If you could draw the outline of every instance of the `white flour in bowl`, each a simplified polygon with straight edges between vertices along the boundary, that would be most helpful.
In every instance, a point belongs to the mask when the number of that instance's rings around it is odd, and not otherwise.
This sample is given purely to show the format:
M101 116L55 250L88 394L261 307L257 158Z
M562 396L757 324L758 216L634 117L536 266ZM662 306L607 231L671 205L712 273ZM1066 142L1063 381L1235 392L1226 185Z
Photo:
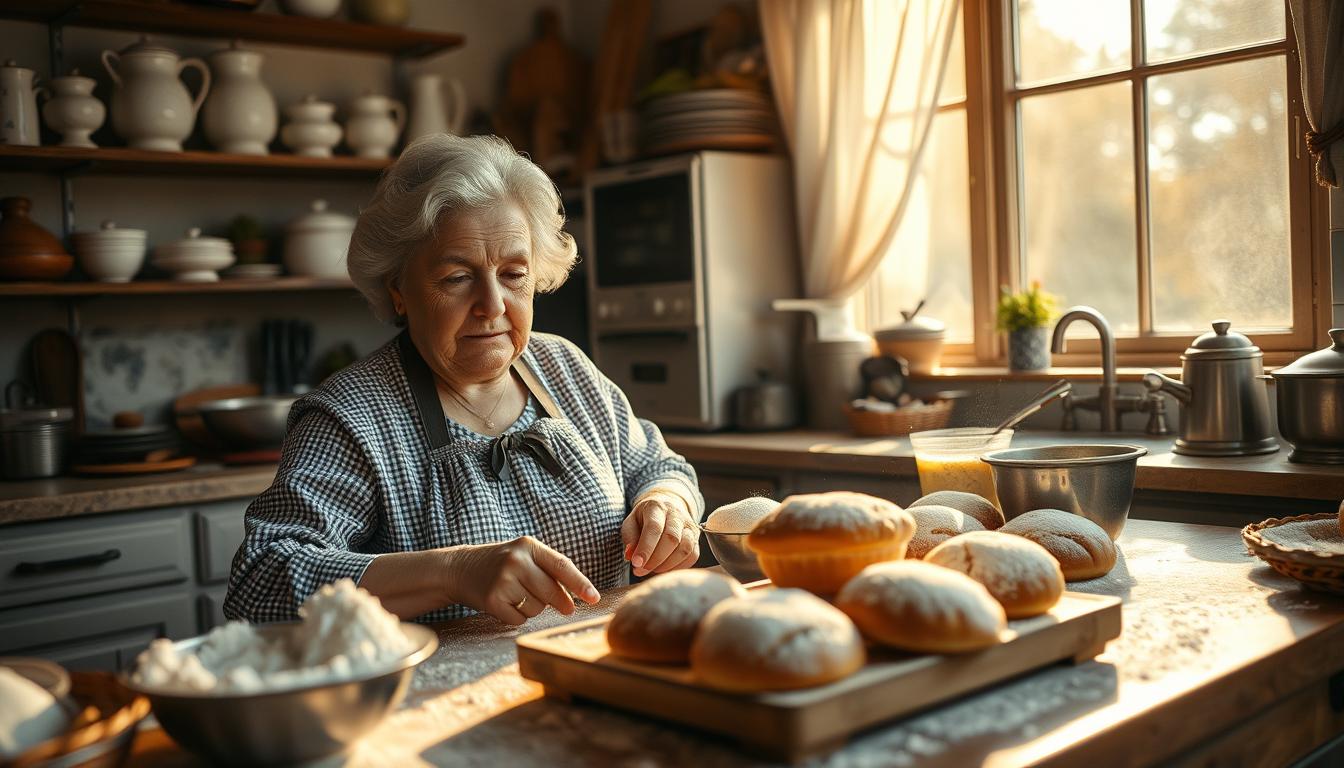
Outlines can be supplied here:
M169 639L156 640L139 656L133 680L140 685L191 692L245 693L292 688L350 677L387 667L413 650L411 642L401 630L397 617L383 609L379 600L347 579L342 579L311 594L299 611L303 621L289 637L268 639L246 622L234 621L213 629L194 651L179 651Z

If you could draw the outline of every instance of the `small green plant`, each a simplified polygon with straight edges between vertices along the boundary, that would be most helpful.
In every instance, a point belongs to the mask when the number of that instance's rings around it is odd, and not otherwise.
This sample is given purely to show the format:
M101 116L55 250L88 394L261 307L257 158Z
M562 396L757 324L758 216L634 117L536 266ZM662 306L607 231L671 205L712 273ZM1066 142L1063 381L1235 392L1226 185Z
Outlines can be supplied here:
M230 223L228 229L228 239L234 243L238 243L254 240L262 240L266 238L266 234L261 224L253 217L246 215L237 215Z
M1039 281L1033 281L1029 290L1014 293L1006 285L1001 287L996 316L996 327L1002 331L1013 331L1047 326L1054 318L1056 313L1056 300L1054 296L1042 290Z

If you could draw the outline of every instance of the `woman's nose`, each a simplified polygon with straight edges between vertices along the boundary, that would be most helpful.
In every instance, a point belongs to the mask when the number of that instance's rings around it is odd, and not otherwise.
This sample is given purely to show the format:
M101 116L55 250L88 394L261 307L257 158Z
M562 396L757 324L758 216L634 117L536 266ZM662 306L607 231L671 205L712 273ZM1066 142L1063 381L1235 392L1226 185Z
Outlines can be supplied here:
M479 317L488 319L498 317L504 313L503 291L497 279L492 278L478 281L479 289L473 303L474 313Z

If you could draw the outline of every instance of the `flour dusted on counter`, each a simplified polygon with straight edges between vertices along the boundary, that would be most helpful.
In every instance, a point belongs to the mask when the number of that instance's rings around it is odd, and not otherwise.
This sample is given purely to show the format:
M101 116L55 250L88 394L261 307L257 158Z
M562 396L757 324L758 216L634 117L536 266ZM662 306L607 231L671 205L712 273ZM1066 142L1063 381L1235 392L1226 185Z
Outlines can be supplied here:
M379 600L344 578L317 591L306 600L299 612L303 622L289 638L268 639L246 622L233 621L212 630L195 652L176 650L170 640L158 639L138 658L134 681L145 686L200 692L243 693L282 689L331 681L387 667L413 650L411 642L401 630L397 617L383 609Z

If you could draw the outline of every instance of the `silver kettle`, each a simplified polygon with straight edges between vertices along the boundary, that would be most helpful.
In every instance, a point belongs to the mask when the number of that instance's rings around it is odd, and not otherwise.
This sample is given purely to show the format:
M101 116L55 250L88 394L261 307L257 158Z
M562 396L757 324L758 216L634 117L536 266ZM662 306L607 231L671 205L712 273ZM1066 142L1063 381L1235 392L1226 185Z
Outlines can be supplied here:
M789 429L797 424L797 410L792 387L783 382L771 379L766 371L758 371L758 383L741 387L734 392L733 399L734 423L737 428L744 431L763 431Z
M1273 453L1280 447L1272 434L1267 394L1261 378L1263 374L1263 352L1244 335L1230 331L1230 321L1217 320L1212 323L1213 331L1199 336L1182 355L1182 382L1153 371L1144 374L1144 384L1149 390L1166 392L1181 403L1179 434L1173 449L1176 454L1201 456L1237 456Z

